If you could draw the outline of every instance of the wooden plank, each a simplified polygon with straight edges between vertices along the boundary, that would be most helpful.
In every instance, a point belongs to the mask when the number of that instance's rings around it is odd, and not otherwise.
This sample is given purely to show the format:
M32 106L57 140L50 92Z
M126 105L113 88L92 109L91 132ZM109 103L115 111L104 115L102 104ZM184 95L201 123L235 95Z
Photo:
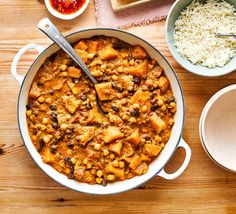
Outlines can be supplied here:
M112 8L114 12L118 12L131 8L147 3L153 2L154 1L158 1L156 0L111 0Z
M10 73L10 67L13 57L20 48L29 43L35 43L46 46L52 43L36 27L39 20L48 15L65 34L75 31L82 27L97 26L94 9L93 0L89 5L84 14L72 21L62 21L54 18L49 15L44 5L35 0L0 0L0 115L0 162L0 214L19 213L58 213L71 213L91 214L100 213L125 213L129 214L152 213L223 213L236 214L236 174L225 171L214 164L206 155L200 143L198 132L198 123L201 112L208 99L216 92L226 86L236 82L236 72L223 77L213 78L204 78L189 73L176 63L169 52L165 41L164 30L164 21L138 27L129 28L128 31L140 36L158 48L161 52L170 62L176 71L183 88L186 106L186 116L183 137L192 149L192 159L186 171L178 178L172 181L167 181L159 177L155 177L137 189L116 195L104 196L88 195L75 192L60 185L45 175L32 160L22 142L18 129L16 114L17 99L19 90L19 85L12 77ZM25 73L37 54L33 51L28 51L19 64L19 71ZM184 152L179 150L168 164L166 168L170 173L179 167L184 157Z

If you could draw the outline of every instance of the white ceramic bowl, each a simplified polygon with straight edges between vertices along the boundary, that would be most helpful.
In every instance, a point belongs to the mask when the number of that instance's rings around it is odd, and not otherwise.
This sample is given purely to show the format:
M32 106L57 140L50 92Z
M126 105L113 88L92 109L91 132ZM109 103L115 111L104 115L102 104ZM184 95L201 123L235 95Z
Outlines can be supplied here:
M228 62L224 67L210 68L199 65L195 65L188 60L181 56L177 51L173 37L174 31L174 27L175 23L179 16L182 10L186 8L189 4L191 4L193 0L176 0L169 12L166 22L166 40L169 50L176 61L184 68L190 72L201 76L209 77L213 77L225 75L230 73L236 70L236 57L235 57ZM231 4L236 8L236 1L234 0L226 0L227 2ZM201 2L205 2L205 0L200 0Z
M86 0L86 1L82 7L77 11L75 13L69 14L63 14L59 12L53 8L50 2L50 0L45 0L45 4L49 12L54 16L58 18L66 20L70 20L75 18L82 14L85 10L87 7L89 3L89 0Z
M225 169L236 172L236 84L227 87L221 90L214 95L208 102L204 108L200 119L199 128L199 132L202 145L209 157L217 164Z
M64 175L58 172L50 166L42 161L41 157L32 143L28 132L26 118L26 107L29 89L34 78L40 66L44 63L45 59L54 53L60 48L54 43L45 49L38 45L32 44L23 47L16 55L12 63L11 71L13 76L21 84L18 101L18 119L19 129L24 143L33 159L42 170L50 177L61 184L76 191L94 194L112 194L122 192L134 188L147 181L152 177L157 175L167 179L174 179L184 172L189 162L191 155L191 151L189 147L182 138L182 132L184 120L184 103L182 90L178 79L172 67L161 53L151 45L135 35L117 29L97 28L87 29L76 32L67 36L69 42L73 43L82 38L90 38L96 35L102 35L116 37L128 43L135 45L139 45L145 48L149 55L153 58L157 60L159 64L163 67L167 76L170 81L177 105L177 111L175 115L175 121L170 138L165 147L158 157L152 162L147 173L141 176L137 176L131 179L110 184L106 186L98 185L91 185L73 180L69 179ZM30 49L36 49L40 54L28 71L25 77L20 76L17 72L17 64L22 54ZM186 152L186 157L181 167L177 171L172 174L167 174L163 169L175 151L179 147L183 147Z

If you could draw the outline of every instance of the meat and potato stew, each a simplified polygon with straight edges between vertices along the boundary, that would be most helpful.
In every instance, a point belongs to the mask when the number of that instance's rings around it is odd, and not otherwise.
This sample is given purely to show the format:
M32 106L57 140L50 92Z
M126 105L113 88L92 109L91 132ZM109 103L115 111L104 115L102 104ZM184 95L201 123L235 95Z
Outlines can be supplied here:
M158 155L164 147L170 136L176 110L176 102L168 79L156 60L150 58L147 53L142 47L128 44L116 38L101 36L97 36L89 39L83 39L74 45L74 49L87 65L99 83L94 87L84 73L70 58L67 54L60 50L45 60L36 75L30 89L26 109L26 114L29 133L33 143L45 163L49 164L59 172L65 174L68 178L77 180L84 183L105 185L109 183L132 178L146 173L150 164ZM103 116L97 109L95 102L97 93L102 106L108 114Z

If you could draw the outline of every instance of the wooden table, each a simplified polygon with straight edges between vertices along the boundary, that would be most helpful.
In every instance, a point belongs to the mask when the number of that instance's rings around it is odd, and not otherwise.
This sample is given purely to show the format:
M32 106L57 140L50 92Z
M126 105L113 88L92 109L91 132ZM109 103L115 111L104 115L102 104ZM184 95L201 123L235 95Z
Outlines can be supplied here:
M35 0L1 0L0 7L0 114L0 213L61 213L65 214L70 213L146 213L236 213L236 175L223 170L214 164L206 155L200 143L198 132L198 125L201 112L208 99L216 92L222 88L236 82L236 72L223 77L207 79L188 73L174 61L167 48L164 36L164 21L138 27L133 27L126 30L142 37L158 48L167 58L174 67L183 86L186 104L186 118L183 136L192 149L192 159L186 171L176 180L168 181L156 176L142 187L118 195L100 196L81 194L63 187L46 176L36 165L32 160L22 142L18 129L16 115L16 107L19 85L12 77L10 73L10 67L13 57L21 47L29 43L36 43L46 46L51 43L36 27L39 20L47 15L66 35L82 27L98 26L94 14L94 6L91 2L84 14L72 21L63 21L56 19L49 15L44 5ZM179 150L166 167L170 173L179 167L184 157L184 152ZM22 59L18 69L24 74L36 56L36 52L28 52Z

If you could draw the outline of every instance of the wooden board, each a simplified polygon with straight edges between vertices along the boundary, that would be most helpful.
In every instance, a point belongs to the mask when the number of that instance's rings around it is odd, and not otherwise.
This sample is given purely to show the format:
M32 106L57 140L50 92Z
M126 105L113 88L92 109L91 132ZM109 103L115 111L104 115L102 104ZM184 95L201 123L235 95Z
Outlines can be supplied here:
M128 31L142 37L160 50L173 66L182 84L186 105L186 116L183 137L192 149L192 159L186 171L177 179L169 181L156 176L139 188L117 195L101 196L81 194L63 187L45 175L32 160L22 141L18 130L16 114L17 100L19 85L12 77L10 73L10 65L14 56L20 48L29 43L36 43L47 47L51 42L36 27L39 20L44 17L48 17L66 34L70 33L83 27L96 26L96 22L93 1L92 1L84 14L72 21L62 21L52 17L46 10L44 5L35 0L0 0L0 7L0 97L0 147L4 150L0 152L0 214L18 213L49 214L55 213L60 214L87 214L110 213L114 214L173 213L199 213L208 214L236 213L236 174L225 171L214 164L206 155L200 143L198 132L198 125L201 112L208 99L216 92L222 88L236 82L236 72L223 77L209 79L197 76L187 72L175 62L167 48L164 35L164 21L128 29ZM29 51L22 59L19 68L20 73L25 73L37 54L33 51ZM165 168L169 171L173 171L179 167L184 156L184 152L179 150Z
M111 0L112 8L114 12L118 12L123 10L131 8L147 3L149 3L155 1L159 1L157 0L122 0L124 1L120 0Z

